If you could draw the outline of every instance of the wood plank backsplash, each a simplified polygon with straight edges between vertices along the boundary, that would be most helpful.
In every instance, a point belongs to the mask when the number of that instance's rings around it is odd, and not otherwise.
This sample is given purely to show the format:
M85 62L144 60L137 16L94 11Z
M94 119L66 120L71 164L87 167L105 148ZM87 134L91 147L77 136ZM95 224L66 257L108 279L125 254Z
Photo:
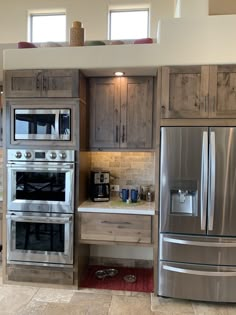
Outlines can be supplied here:
M118 184L121 188L127 186L154 185L154 171L155 167L154 162L154 152L91 152L91 162L92 170L96 170L109 171L111 175L110 184Z

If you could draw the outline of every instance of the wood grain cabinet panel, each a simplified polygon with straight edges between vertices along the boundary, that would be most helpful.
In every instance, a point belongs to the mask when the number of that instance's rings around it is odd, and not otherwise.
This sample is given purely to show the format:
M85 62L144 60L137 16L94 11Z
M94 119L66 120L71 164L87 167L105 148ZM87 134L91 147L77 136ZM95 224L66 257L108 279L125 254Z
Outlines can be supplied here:
M136 78L129 77L127 78L121 78L121 122L120 129L121 133L120 142L120 147L136 149L143 148L152 148L152 124L153 102L153 79L144 77Z
M120 148L129 149L148 149L152 148L153 90L153 77L123 77L121 78L94 78L90 79L90 105L91 109L90 130L90 144L91 148L100 149Z
M215 66L210 66L209 101L209 109L210 117L215 118L236 118L236 65L217 65Z
M92 78L90 81L90 135L90 147L101 148L114 148L119 147L119 139L120 111L120 81L113 78Z
M74 69L64 69L42 70L35 70L8 70L4 72L5 78L5 97L9 98L32 97L79 97L79 71Z
M171 66L171 67L162 67L161 92L161 118L204 118L208 116L208 94L209 72L209 66Z
M99 244L99 241L132 243L141 244L151 244L151 216L137 215L111 214L82 213L81 218L80 239L88 241L97 241Z

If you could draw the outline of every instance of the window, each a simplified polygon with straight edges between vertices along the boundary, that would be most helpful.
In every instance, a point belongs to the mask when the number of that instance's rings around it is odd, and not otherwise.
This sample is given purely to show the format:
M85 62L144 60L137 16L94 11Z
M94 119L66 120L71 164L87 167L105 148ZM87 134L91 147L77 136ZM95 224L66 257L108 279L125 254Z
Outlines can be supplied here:
M36 14L30 14L30 41L33 42L46 42L51 41L58 42L62 42L66 41L66 17L65 13L38 13Z
M144 38L148 37L149 33L149 9L136 9L132 10L130 9L128 10L110 10L109 15L109 39L113 40L122 39L133 39Z

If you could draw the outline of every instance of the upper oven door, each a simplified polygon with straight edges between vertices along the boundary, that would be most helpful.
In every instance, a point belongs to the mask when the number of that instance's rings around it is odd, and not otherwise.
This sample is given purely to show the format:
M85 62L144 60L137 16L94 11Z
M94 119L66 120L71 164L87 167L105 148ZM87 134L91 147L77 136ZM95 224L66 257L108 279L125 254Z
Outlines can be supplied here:
M7 204L8 210L25 211L49 212L74 213L74 163L57 163L53 162L49 163L29 162L20 162L18 163L7 163Z
M71 125L70 121L71 121L70 109L32 109L14 109L14 140L22 140L26 139L33 140L59 140L70 141Z

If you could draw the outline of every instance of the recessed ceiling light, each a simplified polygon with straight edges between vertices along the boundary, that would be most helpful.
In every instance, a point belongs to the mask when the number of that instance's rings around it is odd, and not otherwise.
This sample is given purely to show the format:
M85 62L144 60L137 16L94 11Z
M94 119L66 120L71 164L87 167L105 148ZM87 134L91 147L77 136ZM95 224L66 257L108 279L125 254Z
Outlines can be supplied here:
M114 73L116 77L117 76L123 76L124 74L124 72L118 71Z

